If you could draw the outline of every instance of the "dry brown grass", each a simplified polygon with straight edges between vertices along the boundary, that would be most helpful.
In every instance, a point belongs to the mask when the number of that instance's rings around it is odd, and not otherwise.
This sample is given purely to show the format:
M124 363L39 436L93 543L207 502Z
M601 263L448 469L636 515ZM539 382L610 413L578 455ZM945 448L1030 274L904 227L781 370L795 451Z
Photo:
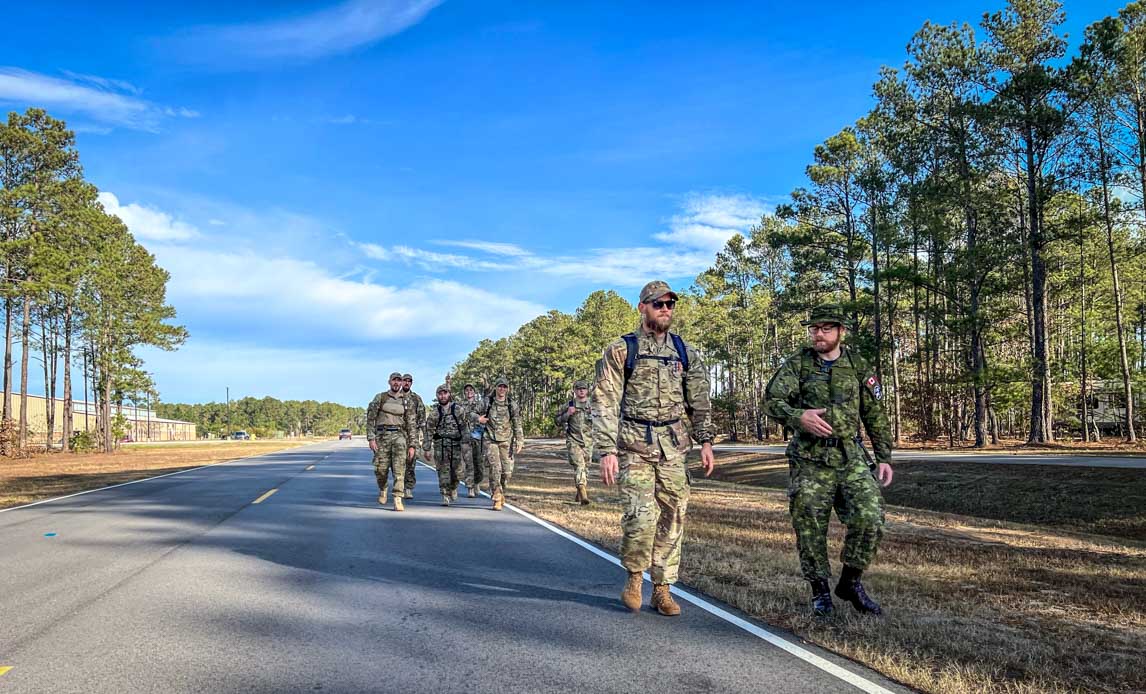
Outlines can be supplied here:
M191 444L127 447L113 454L97 453L81 454L41 453L29 458L10 459L0 458L0 508L19 505L59 496L237 458L263 454L303 445L309 441L294 439L224 442L205 444Z
M892 506L888 512L889 525L879 558L864 581L888 611L882 620L857 616L845 606L833 620L819 621L807 617L808 590L799 575L785 492L701 479L694 484L681 570L682 582L761 619L871 667L902 683L930 692L1122 692L1146 690L1146 545L1133 541ZM620 506L616 493L594 482L590 487L596 504L586 509L572 503L572 474L557 445L534 442L520 457L509 500L614 552L618 550ZM835 524L830 545L838 552L843 529Z

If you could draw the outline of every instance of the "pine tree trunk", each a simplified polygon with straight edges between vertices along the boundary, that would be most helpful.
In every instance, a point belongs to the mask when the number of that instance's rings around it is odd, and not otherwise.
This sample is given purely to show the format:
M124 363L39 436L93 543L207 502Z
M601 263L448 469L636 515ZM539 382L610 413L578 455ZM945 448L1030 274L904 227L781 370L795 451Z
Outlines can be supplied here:
M64 343L63 350L63 415L61 428L63 442L62 449L66 452L70 451L71 447L70 441L73 430L73 411L74 407L72 393L71 368L72 309L70 300L65 300L65 309L63 324Z
M28 419L27 415L28 409L28 374L30 346L31 306L31 297L24 297L21 330L21 374L20 399L21 409L18 424L18 450L24 450L28 444Z

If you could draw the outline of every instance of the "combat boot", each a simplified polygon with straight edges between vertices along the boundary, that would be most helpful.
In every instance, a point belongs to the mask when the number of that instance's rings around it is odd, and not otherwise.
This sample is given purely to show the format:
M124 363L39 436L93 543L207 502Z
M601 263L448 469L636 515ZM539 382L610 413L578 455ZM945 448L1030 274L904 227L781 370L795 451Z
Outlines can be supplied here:
M456 488L452 489L449 496L450 496L451 501L456 500L458 497L458 493Z
M404 512L404 506L403 501L401 497L395 494L394 501L394 511L399 512Z
M468 486L467 498L476 498L476 491L474 486Z
M412 489L406 489L403 493L403 499L413 499L414 495Z
M679 616L681 611L679 605L674 601L668 584L655 584L650 604L656 611L665 616Z
M813 597L812 600L812 613L814 617L829 617L833 614L834 606L832 601L829 583L826 579L817 579L810 582Z
M388 501L388 497L387 488L383 487L380 491L378 499L378 503L381 505L385 505Z
M576 488L575 498L574 499L575 503L580 503L582 500L582 488L579 484Z
M504 504L504 495L500 492L496 492L493 496L493 503L492 510L497 511L502 511Z
M841 578L835 589L836 596L850 603L859 612L878 616L882 614L881 606L868 596L860 580L862 570L845 565L841 574Z
M451 502L451 494L443 494L442 499L441 506L449 507Z
M578 494L581 505L586 506L591 504L587 489L587 485L583 484L578 486Z
M640 610L642 602L642 591L643 579L642 572L629 572L627 581L621 595L622 603L629 609L635 612Z

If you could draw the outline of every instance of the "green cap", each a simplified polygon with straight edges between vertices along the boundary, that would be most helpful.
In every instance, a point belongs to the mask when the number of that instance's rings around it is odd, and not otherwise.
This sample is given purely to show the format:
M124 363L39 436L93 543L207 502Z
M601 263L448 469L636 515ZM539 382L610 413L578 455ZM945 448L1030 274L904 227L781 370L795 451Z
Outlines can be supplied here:
M466 383L463 387L463 389L468 388L476 390L476 388L473 384L469 383Z
M391 380L396 378L401 379L402 379L402 374L397 372L392 372L390 375L388 380Z
M647 303L666 295L671 295L673 299L678 298L677 295L666 282L658 280L650 282L643 287L640 294L640 303Z
M450 392L450 388L447 384L442 384L437 387L436 392L437 393L446 392Z
M503 386L503 385L508 387L510 385L508 381L505 377L500 377L495 381L495 386Z
M589 388L589 384L583 380L578 380L573 384L574 389L586 388L585 389Z
M409 380L413 381L413 378L411 374L407 373L402 375L403 380Z
M801 321L801 325L806 326L823 323L835 323L847 328L850 323L840 304L836 303L830 303L828 304L822 304L813 308L807 320Z

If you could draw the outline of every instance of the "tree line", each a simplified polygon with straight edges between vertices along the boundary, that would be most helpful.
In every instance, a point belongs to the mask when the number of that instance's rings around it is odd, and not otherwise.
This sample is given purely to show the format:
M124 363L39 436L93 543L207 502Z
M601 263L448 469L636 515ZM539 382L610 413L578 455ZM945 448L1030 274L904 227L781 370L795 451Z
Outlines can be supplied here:
M3 400L0 415L0 455L23 451L28 443L28 391L33 379L42 379L49 431L56 430L55 403L62 399L62 421L57 428L69 434L74 430L72 399L86 390L98 407L98 440L104 451L114 449L112 405L149 402L156 396L155 385L133 350L142 344L173 350L187 338L186 330L172 322L176 312L166 301L167 272L157 265L154 257L133 238L123 221L105 211L97 199L98 190L84 178L73 131L41 109L32 108L21 114L12 111L0 126L0 308L4 319ZM14 396L20 399L19 416L14 418ZM72 382L75 370L82 374L83 383ZM14 374L17 350L20 356L19 372ZM66 451L71 437L63 436Z
M732 237L677 305L676 326L684 337L703 350L712 373L717 420L729 438L764 438L780 432L762 416L764 388L781 359L807 341L798 321L818 302L840 301L854 323L850 341L875 363L898 440L908 437L984 446L1008 437L1041 444L1075 434L1087 441L1101 434L1094 408L1108 406L1106 430L1135 442L1142 419L1136 409L1146 372L1146 204L1146 2L1135 2L1087 27L1079 49L1069 56L1062 7L1056 0L1011 0L1001 11L985 14L979 26L926 24L911 38L903 67L883 69L873 88L875 105L870 112L813 148L804 184L747 234ZM565 400L574 379L592 377L592 364L606 343L637 325L632 305L612 292L594 292L574 315L553 311L530 322L506 339L482 342L454 371L465 380L503 372L513 380L535 433L549 429L549 411Z
M199 436L208 435L218 437L241 429L259 438L268 438L284 435L296 436L303 435L329 436L337 434L341 428L350 428L356 434L364 433L365 408L349 407L332 402L302 401L283 401L270 397L246 397L227 403L181 404L159 404L155 412L161 417L196 423Z

